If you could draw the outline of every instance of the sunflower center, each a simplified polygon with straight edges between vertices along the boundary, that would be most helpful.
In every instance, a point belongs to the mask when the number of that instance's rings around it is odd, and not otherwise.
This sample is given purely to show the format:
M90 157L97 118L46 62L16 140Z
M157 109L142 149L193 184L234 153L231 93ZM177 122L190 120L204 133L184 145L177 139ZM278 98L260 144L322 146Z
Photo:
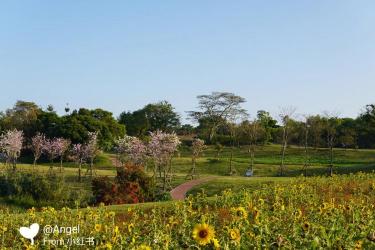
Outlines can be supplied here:
M207 237L208 233L207 230L201 230L199 233L199 237L202 238L203 238Z

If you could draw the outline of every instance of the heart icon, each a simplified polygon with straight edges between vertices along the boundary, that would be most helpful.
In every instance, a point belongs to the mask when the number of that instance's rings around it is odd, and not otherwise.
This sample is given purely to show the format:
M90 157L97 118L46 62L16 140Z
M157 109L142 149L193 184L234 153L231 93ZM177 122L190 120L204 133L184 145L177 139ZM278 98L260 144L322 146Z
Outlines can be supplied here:
M34 237L38 234L39 230L39 224L35 223L28 227L21 227L19 230L20 233L23 237L31 240L31 245L34 245Z

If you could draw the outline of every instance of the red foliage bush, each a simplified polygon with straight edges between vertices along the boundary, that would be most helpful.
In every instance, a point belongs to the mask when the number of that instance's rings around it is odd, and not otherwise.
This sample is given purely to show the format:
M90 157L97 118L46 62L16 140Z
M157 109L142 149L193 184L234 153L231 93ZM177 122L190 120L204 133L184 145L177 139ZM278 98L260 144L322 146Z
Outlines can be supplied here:
M120 204L137 203L152 200L152 191L151 178L147 176L140 166L132 165L132 164L128 164L118 169L116 177L113 180L108 177L98 177L93 179L92 184L92 189L95 201L95 204L103 203L107 205L114 204Z

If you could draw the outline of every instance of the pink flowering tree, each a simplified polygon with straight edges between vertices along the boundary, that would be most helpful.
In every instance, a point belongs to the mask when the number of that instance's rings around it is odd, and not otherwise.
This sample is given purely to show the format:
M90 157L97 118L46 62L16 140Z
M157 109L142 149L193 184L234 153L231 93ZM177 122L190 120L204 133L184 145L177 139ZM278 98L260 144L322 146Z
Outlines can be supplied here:
M98 141L98 132L89 132L88 135L88 141L85 145L87 158L89 162L89 168L87 169L87 173L91 176L93 176L93 173L94 161L99 152Z
M58 156L59 146L56 138L50 139L49 140L48 138L44 140L43 147L43 152L48 158L50 162L50 170L52 170L54 161Z
M134 164L138 165L142 165L146 167L147 159L147 148L145 144L139 138L133 137L133 139L131 142L129 153L129 158Z
M75 161L78 165L78 180L81 181L82 175L82 166L86 161L88 157L87 151L87 147L85 145L81 144L73 144L72 149L72 155Z
M174 154L177 150L181 142L178 137L175 133L165 133L161 131L150 132L150 141L148 145L148 152L150 157L154 163L154 169L153 178L156 183L156 179L157 171L159 171L159 178L162 179L162 188L165 193L168 186L169 188L172 175L172 166L171 162Z
M82 178L82 165L88 162L89 166L85 174L89 173L92 177L93 175L93 167L95 158L97 155L99 151L98 142L98 132L89 132L88 137L88 142L84 144L73 144L72 151L72 155L75 161L78 165L78 178L80 182Z
M54 143L56 148L57 157L61 158L60 159L60 172L62 172L63 168L63 159L65 155L68 150L71 143L70 140L62 138L56 138Z
M143 165L146 163L147 155L147 149L145 145L141 140L136 137L128 136L124 136L124 137L117 140L115 141L116 145L115 149L117 153L119 161L122 166L125 162L129 161L139 166Z
M38 133L31 139L31 149L33 153L34 157L33 167L34 166L35 168L38 159L40 158L43 152L43 149L45 142L46 139L44 134Z
M196 138L192 141L192 167L189 174L188 174L186 178L189 178L194 179L196 176L197 175L196 170L196 162L205 148L206 148L205 143L203 140Z
M3 153L6 159L7 164L12 164L13 169L14 171L16 170L16 166L17 160L21 154L22 146L24 138L23 136L23 132L15 129L13 130L9 130L0 136L0 149Z
M115 148L114 148L117 154L117 159L121 166L125 164L127 160L127 156L130 146L131 136L126 136L126 135L122 138L120 138L115 141Z

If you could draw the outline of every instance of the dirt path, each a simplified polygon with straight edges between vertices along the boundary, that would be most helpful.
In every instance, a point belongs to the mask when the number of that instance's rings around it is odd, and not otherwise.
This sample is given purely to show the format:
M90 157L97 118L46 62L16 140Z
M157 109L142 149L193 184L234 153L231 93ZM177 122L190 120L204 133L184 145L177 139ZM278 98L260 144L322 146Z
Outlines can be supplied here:
M184 200L187 192L192 188L203 183L211 180L215 178L216 177L205 177L207 178L203 178L189 181L178 186L172 190L171 190L170 194L171 194L173 200Z

